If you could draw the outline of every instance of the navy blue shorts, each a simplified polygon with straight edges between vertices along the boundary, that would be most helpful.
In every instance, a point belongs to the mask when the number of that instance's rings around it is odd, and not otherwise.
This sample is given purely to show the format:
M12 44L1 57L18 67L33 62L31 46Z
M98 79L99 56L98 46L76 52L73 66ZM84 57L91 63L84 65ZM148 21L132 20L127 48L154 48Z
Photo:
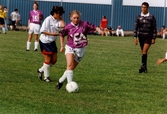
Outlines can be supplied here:
M45 54L51 54L59 52L57 50L56 42L54 41L50 43L42 43L39 39L40 48L42 53Z

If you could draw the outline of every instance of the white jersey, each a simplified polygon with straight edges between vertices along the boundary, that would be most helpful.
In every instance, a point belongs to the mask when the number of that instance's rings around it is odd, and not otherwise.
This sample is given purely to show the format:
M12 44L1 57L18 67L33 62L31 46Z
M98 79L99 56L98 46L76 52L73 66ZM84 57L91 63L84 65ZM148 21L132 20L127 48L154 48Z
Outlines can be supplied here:
M20 14L15 12L12 12L10 16L11 16L11 20L13 21L20 20Z
M118 37L120 33L122 37L123 35L124 37L124 34L123 29L118 29L116 30L116 34Z
M54 17L50 15L50 16L47 17L42 24L42 26L40 30L41 36L40 34L40 38L41 42L46 43L50 43L56 40L57 38L57 36L53 36L44 34L41 33L44 32L48 32L53 33L57 31L58 32L60 24L59 20L55 19L54 18Z

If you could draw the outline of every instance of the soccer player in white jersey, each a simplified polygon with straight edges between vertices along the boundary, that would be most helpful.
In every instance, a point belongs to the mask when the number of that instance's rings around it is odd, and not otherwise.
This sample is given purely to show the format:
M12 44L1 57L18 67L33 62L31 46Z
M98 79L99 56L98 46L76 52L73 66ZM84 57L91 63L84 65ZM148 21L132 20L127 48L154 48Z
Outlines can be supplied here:
M65 27L62 31L60 35L60 41L61 47L60 52L64 52L64 51L65 50L66 61L67 62L67 66L65 71L61 78L59 80L57 84L56 83L56 88L59 89L62 87L63 83L67 77L67 82L70 83L73 79L73 71L79 63L83 57L85 52L85 47L88 43L87 36L88 33L94 33L96 30L99 34L103 34L103 32L99 28L92 24L88 22L84 21L80 21L80 12L76 10L75 10L71 12L70 15L71 22L67 25ZM67 36L67 40L66 45L65 45L64 44L64 37ZM65 46L65 49L63 47Z
M38 74L38 77L41 81L42 79L42 75L44 72L44 81L49 82L51 82L50 77L50 71L49 71L51 66L55 64L57 61L57 49L56 42L55 42L59 35L59 30L60 27L64 27L65 25L64 21L62 19L62 15L64 12L63 7L59 6L54 6L52 9L51 13L50 13L51 15L47 17L44 21L40 30L41 33L39 42L42 54L43 54L44 60L43 66L37 70Z
M37 51L38 47L38 35L40 32L40 28L41 20L43 20L43 15L42 11L38 10L38 3L35 1L33 4L33 10L30 11L28 22L29 36L28 35L27 47L26 51L29 51L30 50L31 42L33 35L34 34L35 41L34 44L34 51Z

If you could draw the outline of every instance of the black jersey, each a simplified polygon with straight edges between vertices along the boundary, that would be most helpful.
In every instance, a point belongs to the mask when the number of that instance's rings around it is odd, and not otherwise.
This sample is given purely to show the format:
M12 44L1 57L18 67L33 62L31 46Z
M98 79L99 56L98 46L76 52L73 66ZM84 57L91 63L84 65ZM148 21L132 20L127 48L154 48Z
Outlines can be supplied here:
M141 16L141 14L137 16L134 24L134 37L137 37L138 33L142 35L151 35L153 39L155 39L157 34L156 21L155 17L153 16L155 15L149 14L149 16Z

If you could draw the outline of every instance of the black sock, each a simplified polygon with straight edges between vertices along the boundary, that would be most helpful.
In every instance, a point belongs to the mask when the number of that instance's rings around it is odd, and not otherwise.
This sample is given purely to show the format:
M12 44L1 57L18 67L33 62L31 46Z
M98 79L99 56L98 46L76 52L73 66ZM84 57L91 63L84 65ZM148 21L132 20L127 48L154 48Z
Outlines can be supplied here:
M142 65L146 66L147 64L147 54L143 54L142 57Z

